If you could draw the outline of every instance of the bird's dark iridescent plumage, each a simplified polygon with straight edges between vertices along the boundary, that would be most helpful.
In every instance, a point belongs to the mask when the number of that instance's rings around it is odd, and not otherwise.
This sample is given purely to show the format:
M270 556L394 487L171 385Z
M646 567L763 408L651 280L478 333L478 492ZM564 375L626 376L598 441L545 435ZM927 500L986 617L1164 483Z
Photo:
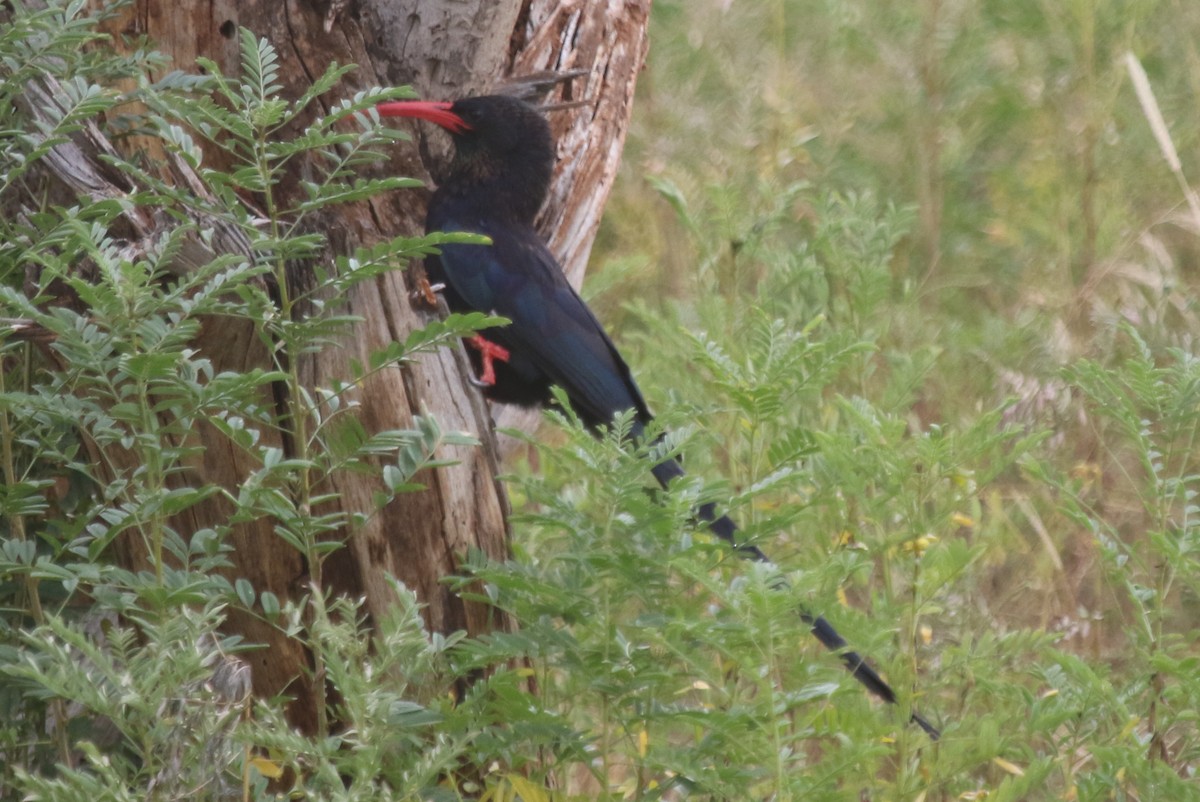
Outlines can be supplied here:
M540 113L524 102L503 95L462 99L453 104L400 102L380 105L381 114L419 117L443 124L451 114L460 121L452 131L456 153L428 207L427 231L480 233L491 238L491 246L456 244L442 246L440 255L425 260L429 280L445 285L444 296L452 312L483 311L510 318L512 325L486 331L484 337L509 350L510 359L494 363L495 382L484 389L487 396L495 401L530 406L549 402L551 385L562 386L582 420L593 427L610 423L616 413L635 408L639 422L645 424L651 416L628 368L598 320L566 280L559 265L534 228L534 219L546 196L553 166L554 147L548 125ZM478 351L469 351L478 364Z
M566 279L558 263L534 228L534 220L547 195L554 159L554 146L548 124L536 108L507 95L464 98L453 103L399 102L380 104L380 115L426 119L446 129L454 140L455 154L430 203L425 228L430 232L467 232L489 236L491 245L450 244L425 261L430 280L444 285L444 296L452 312L481 311L509 318L510 325L485 331L485 338L508 351L508 359L494 362L494 381L483 390L492 400L529 406L549 403L551 386L561 386L579 418L593 429L610 423L618 413L634 410L637 435L652 417L631 372L598 320ZM804 619L824 646L839 652L849 671L873 693L888 702L896 703L894 691L858 654L846 650L847 643L826 620L803 612ZM704 504L696 512L716 535L752 559L768 561L757 547L739 542L736 525L726 516L716 516L713 504ZM677 461L670 458L652 467L652 473L664 488L685 472ZM936 739L938 731L915 713L912 719ZM476 349L469 349L478 371L484 364Z

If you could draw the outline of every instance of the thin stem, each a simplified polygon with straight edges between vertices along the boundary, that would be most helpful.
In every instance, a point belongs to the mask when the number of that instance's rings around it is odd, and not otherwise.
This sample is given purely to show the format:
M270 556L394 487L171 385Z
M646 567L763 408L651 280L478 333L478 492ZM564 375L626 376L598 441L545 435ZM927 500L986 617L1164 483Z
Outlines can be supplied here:
M777 686L783 682L776 657L774 631L775 618L769 604L764 607L766 630L766 650L764 657L769 670L768 677L774 677L774 680L768 680L767 691L769 703L768 720L772 721L771 736L775 760L775 784L777 797L781 798L785 787L787 770L784 759L784 741L781 730L790 721L790 717L776 714L778 693Z
M941 20L942 0L927 0L921 16L920 47L916 66L923 96L923 107L917 123L918 135L916 139L918 176L917 187L921 237L926 263L925 279L934 276L940 264L943 208L943 180L942 151L944 95L944 79L940 63L941 49L938 42L938 31Z
M615 639L615 627L612 619L610 583L607 577L601 579L601 612L604 623L604 636L602 665L605 672L610 671L611 647ZM601 698L601 720L602 724L601 741L602 769L604 789L607 796L611 788L610 751L612 747L611 738L609 693L604 691ZM611 540L612 518L610 514L602 539L607 545Z
M144 381L139 379L137 383L137 394L142 414L142 432L153 435L148 441L158 444L142 451L146 466L146 485L151 493L158 494L162 492L161 435L159 431L157 416L154 412L149 389ZM164 548L164 532L161 512L156 512L152 519L148 522L156 583L161 588L164 584L163 556Z
M292 325L297 303L291 296L285 260L280 254L274 260L274 272L279 300L279 338L285 355L288 390L288 414L293 453L298 466L295 506L298 515L297 528L303 539L312 595L313 612L317 613L316 601L323 594L322 559L314 531L309 525L312 511L313 479L309 465L310 453L308 414L298 360L293 357L302 351L294 341ZM260 131L256 146L256 164L264 189L265 210L270 224L272 241L278 242L283 234L280 223L280 214L273 191L274 171L267 155L266 131ZM326 667L321 648L313 649L313 687L318 736L328 736L329 728L325 690ZM317 624L322 616L316 615L313 620Z
M15 487L19 481L13 447L15 438L7 408L0 405L0 460L5 483L9 487ZM55 719L54 733L61 760L65 766L73 766L74 762L67 730L68 715L64 701L60 698L54 698L49 705ZM28 600L29 614L38 628L46 624L45 612L40 600L39 581L31 572L24 572L23 577L23 589ZM24 516L15 514L8 516L10 530L17 541L24 543L28 538ZM0 364L0 394L6 393L6 379L2 364ZM29 362L29 349L25 345L25 364Z

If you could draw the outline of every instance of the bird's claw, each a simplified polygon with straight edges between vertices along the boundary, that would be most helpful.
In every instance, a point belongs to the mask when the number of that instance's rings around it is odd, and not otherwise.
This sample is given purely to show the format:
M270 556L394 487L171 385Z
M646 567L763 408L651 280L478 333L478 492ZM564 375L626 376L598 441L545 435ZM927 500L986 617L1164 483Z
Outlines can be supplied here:
M411 291L410 295L413 301L422 301L428 306L432 308L436 308L438 304L437 294L445 289L445 283L430 283L426 276L421 276L417 281L417 285L415 289Z

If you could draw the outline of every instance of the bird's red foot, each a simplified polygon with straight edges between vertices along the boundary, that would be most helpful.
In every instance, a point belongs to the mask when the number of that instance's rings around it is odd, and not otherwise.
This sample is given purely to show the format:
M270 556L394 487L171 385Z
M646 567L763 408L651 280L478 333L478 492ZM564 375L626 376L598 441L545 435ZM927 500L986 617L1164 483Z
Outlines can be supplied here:
M465 340L469 345L479 351L482 357L482 370L477 382L482 386L487 387L494 386L496 382L494 364L496 360L507 362L511 356L509 350L477 334Z

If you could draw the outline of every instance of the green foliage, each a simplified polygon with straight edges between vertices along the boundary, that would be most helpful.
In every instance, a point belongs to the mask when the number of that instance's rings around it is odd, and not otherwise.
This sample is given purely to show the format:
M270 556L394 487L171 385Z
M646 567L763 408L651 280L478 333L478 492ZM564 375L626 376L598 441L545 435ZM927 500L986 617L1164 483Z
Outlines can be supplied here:
M108 55L103 48L89 47L105 38L96 29L96 20L86 14L86 2L77 1L66 3L51 3L42 8L32 9L23 4L14 4L11 10L12 20L0 29L0 69L5 79L0 90L0 108L6 109L6 119L20 102L30 102L25 96L30 81L49 75L55 79L55 89L62 100L54 123L34 126L6 125L0 132L0 195L8 193L54 146L63 143L70 134L115 104L115 93L96 82L139 75L145 63L145 55L139 52L134 58L118 58Z
M703 421L687 465L745 488L794 458L801 480L786 502L756 503L743 520L790 509L789 537L766 525L760 544L781 561L830 570L814 599L841 592L875 624L875 634L833 616L868 654L898 654L888 676L946 718L947 738L923 760L917 785L885 785L881 798L1196 798L1196 576L1188 533L1195 454L1195 282L1186 269L1195 251L1195 134L1184 123L1196 97L1196 9L1179 3L1105 4L780 2L696 4L663 0L651 20L655 45L599 251L605 270L592 285L596 302L623 332L652 405L677 422ZM767 356L792 352L772 330L833 356L825 370L779 370L760 391ZM1129 53L1144 66L1150 89L1133 90ZM777 405L762 421L749 401L759 392ZM1151 119L1146 91L1152 91L1165 123ZM896 622L891 642L880 640L879 622Z
M405 90L362 91L284 137L351 68L334 65L299 99L281 94L276 50L243 30L239 76L171 74L121 94L112 79L142 75L149 56L109 57L81 2L18 10L0 37L7 100L0 132L0 201L12 198L53 146L133 98L149 110L130 124L194 170L209 195L165 185L135 159L109 161L141 188L128 202L180 223L136 252L110 232L126 201L36 205L0 223L0 318L26 321L53 335L58 368L11 339L0 343L0 605L0 797L38 799L269 798L539 801L595 799L1196 799L1200 689L1197 646L1197 319L1188 264L1195 233L1172 216L1195 154L1195 135L1174 127L1183 168L1167 169L1123 72L1127 49L1138 53L1168 121L1195 105L1195 12L1182 4L880 3L859 2L655 3L655 46L620 187L598 248L604 268L588 286L659 416L655 446L627 444L628 419L598 439L561 408L536 444L538 471L515 464L513 558L500 564L473 553L453 589L510 613L518 627L475 638L427 632L409 590L381 617L323 587L320 566L354 528L436 463L440 444L472 442L425 415L406 431L369 432L346 411L371 375L498 320L454 315L350 365L345 382L310 388L286 358L267 370L223 374L188 346L202 320L248 321L273 355L316 353L346 331L346 293L446 239L402 237L341 255L316 231L327 208L413 185L407 178L362 179L361 172L397 141L370 109ZM219 626L233 614L260 619L306 645L327 697L316 737L291 731L279 699L251 699L243 671L259 645L221 637ZM229 527L264 515L313 568L309 593L290 601L214 571L227 565ZM799 608L825 615L898 689L897 708L874 702L807 633ZM202 422L257 466L236 493L187 482ZM699 502L725 508L778 568L745 563L692 519ZM341 470L371 472L380 487L367 510L323 505L322 478ZM31 127L17 99L27 81L50 73L62 89L53 124ZM193 240L210 241L217 229L238 231L246 250L175 270ZM145 575L119 569L108 555L117 535L140 537L154 561ZM666 494L648 486L647 461L678 451L690 473ZM175 515L220 495L230 518L190 533L171 527ZM314 154L320 167L293 202L276 193L283 172ZM906 720L913 707L945 729L936 746ZM290 409L280 417L260 402L264 387L284 385ZM89 310L40 303L66 286ZM128 457L97 465L87 441ZM311 269L307 284L288 283L297 263ZM282 430L296 444L291 454L272 444ZM238 200L254 196L265 223ZM18 291L29 265L37 286Z
M429 641L408 591L370 641L356 605L331 598L322 583L322 564L360 524L397 494L421 490L413 476L438 462L443 445L474 445L474 439L418 415L411 430L367 432L350 414L358 387L373 375L497 321L485 315L451 316L350 366L347 379L326 388L305 385L296 356L330 347L354 319L345 312L350 291L410 258L428 253L447 238L401 237L325 261L326 238L310 233L315 213L381 192L416 185L408 178L362 181L356 178L398 135L380 125L373 106L405 90L373 90L342 101L290 140L280 134L349 71L334 65L297 101L281 98L274 47L243 30L241 77L171 75L123 94L109 87L113 78L142 75L145 62L108 56L83 3L61 3L37 13L18 7L0 42L5 87L25 103L42 84L50 94L49 123L37 122L22 103L7 103L0 141L0 202L21 212L0 223L0 314L6 328L38 332L53 357L45 362L16 337L0 340L0 462L5 484L0 497L0 765L0 796L7 798L267 798L266 778L288 771L331 799L346 795L343 776L356 776L374 798L392 786L400 798L425 797L460 759L461 741L430 728L444 718L425 709L403 677L418 676L436 688L436 665L455 638ZM135 98L149 110L135 127L155 134L166 155L191 167L207 192L166 184L137 160L106 156L107 168L128 175L138 190L120 199L30 207L31 170L84 126L106 127L102 115ZM234 658L261 647L217 634L230 614L257 617L307 645L331 699L317 708L319 738L287 735L281 700L250 701L247 665ZM292 602L216 571L229 566L227 535L238 522L266 517L283 543L304 555L311 592ZM276 363L268 369L221 371L191 344L203 326L245 325ZM236 492L202 482L192 470L217 435L254 466ZM373 505L361 510L330 504L321 483L336 471L369 472L381 479ZM288 207L276 202L279 180L299 156L318 158L302 203ZM125 215L148 211L173 224L150 242L117 238ZM190 531L176 526L198 503L222 500L229 516ZM149 572L122 569L111 553L118 539L139 543L149 557ZM201 148L223 149L234 166L220 171L204 164ZM252 193L268 211L265 222L253 219L237 193ZM312 267L299 292L290 292L296 263ZM273 389L285 387L288 407L282 417L273 409ZM242 246L213 257L219 235ZM330 738L329 715L354 731ZM370 686L375 676L393 676L386 689Z
M315 597L304 606L288 605L281 613L289 628L312 631L308 641L322 664L328 667L327 680L334 699L330 715L339 723L338 731L324 738L308 738L290 730L277 704L258 704L255 719L240 735L270 756L254 763L253 793L245 793L246 798L270 798L262 773L272 776L287 768L302 777L303 793L317 799L340 800L374 799L433 800L462 798L446 786L446 778L457 771L474 733L471 727L476 711L471 705L456 705L451 695L431 693L432 679L449 676L450 654L461 637L429 636L413 593L394 582L397 601L368 631L362 620L363 611L347 600ZM304 622L309 615L316 616L317 626Z
M858 798L859 794L906 797L925 791L953 796L992 781L993 760L1016 762L1031 733L1000 724L1021 717L1033 683L1024 665L1054 641L1020 632L956 648L963 633L988 630L988 621L962 602L963 586L988 551L974 531L982 522L981 495L1042 440L1005 426L999 408L965 424L915 431L900 410L912 397L893 388L913 374L878 367L887 297L863 285L877 281L887 252L905 233L905 215L862 201L829 200L828 224L801 259L768 236L745 268L760 277L755 311L732 315L718 290L663 309L630 308L648 387L671 387L671 397L659 411L694 476L728 476L738 493L703 487L693 478L674 489L666 504L645 495L645 456L623 454L613 440L597 442L576 427L566 448L542 449L538 476L522 480L526 501L538 510L528 545L512 575L484 572L500 603L513 609L546 672L537 683L544 699L558 696L579 712L576 727L600 742L600 789L652 799L685 789L704 798ZM825 615L882 668L904 695L899 710L882 709L812 640L796 614L800 605ZM730 512L751 539L787 569L791 592L773 591L771 581L687 524L698 499L729 498ZM909 704L948 726L947 738L935 748L905 720ZM828 275L839 276L839 295L808 293ZM831 306L864 331L830 329ZM989 677L976 692L955 680L973 672ZM704 320L706 333L698 337L680 326L686 320ZM808 326L788 325L797 310L811 317ZM855 613L835 603L840 597L865 610ZM716 228L701 216L696 232ZM685 421L703 421L703 431L685 427Z
M1199 660L1188 635L1193 619L1189 613L1200 593L1200 527L1197 520L1200 485L1196 446L1200 432L1200 418L1196 413L1200 390L1200 365L1193 354L1175 348L1156 354L1132 326L1123 326L1130 352L1119 372L1087 359L1072 366L1068 375L1081 392L1115 464L1123 469L1118 492L1130 501L1130 508L1115 516L1107 507L1111 501L1087 476L1061 477L1055 482L1064 494L1064 510L1073 522L1096 538L1108 586L1118 598L1124 649L1150 670L1134 676L1100 676L1080 670L1091 697L1087 703L1092 714L1084 724L1091 739L1110 746L1111 774L1123 773L1137 782L1172 794L1172 776L1147 766L1119 748L1131 720L1147 722L1147 733L1142 738L1146 754L1169 765L1176 760L1193 764L1200 755L1195 739ZM1101 787L1112 787L1112 776L1093 779Z
M19 658L5 665L5 674L19 687L69 700L88 715L74 715L72 736L83 739L81 770L42 774L19 762L13 762L14 784L34 799L138 798L135 788L185 788L191 783L216 783L210 794L228 793L235 776L228 770L243 763L243 746L233 737L244 715L249 681L247 668L224 656L233 644L217 640L213 627L222 618L221 603L211 601L198 608L181 606L171 618L131 616L137 623L137 628L105 620L103 628L69 623L60 616L50 616L45 624L22 635L24 649Z

